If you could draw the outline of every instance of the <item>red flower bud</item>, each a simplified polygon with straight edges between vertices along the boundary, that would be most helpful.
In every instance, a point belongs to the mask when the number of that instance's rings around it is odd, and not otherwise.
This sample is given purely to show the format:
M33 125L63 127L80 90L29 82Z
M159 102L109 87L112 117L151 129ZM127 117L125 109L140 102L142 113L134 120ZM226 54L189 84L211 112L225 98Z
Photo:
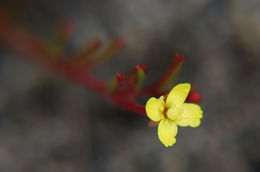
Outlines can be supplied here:
M117 73L116 76L116 77L119 82L122 78L122 74L121 73Z
M140 65L140 66L145 72L147 70L147 66L145 65Z
M193 103L199 103L201 100L201 96L198 92L194 91L191 91L188 96L187 101Z

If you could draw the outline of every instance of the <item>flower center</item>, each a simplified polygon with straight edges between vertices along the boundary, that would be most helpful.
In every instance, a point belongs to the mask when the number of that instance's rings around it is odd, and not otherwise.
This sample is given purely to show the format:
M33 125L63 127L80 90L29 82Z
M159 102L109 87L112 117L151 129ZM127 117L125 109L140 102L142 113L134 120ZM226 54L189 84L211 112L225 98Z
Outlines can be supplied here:
M175 120L180 120L182 117L183 109L181 108L179 108L175 106L170 107L170 108L166 106L165 106L163 110L162 117L166 119Z
M166 107L164 107L163 114L164 119L165 118L169 118L167 116L167 111L170 109Z

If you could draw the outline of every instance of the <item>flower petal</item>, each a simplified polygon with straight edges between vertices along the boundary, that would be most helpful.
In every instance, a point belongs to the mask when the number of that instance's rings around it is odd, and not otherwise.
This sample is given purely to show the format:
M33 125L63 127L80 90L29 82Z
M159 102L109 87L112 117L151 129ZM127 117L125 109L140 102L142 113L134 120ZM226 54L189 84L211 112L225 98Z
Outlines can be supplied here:
M191 88L191 85L188 83L182 83L177 85L172 89L168 95L167 99L166 100L166 104L168 107L168 108L174 105L177 107L181 106L185 101L188 95Z
M165 104L161 98L159 99L153 97L151 98L147 101L147 102L145 107L147 115L151 120L156 121L160 121L162 118L164 106Z
M175 137L178 131L177 127L176 122L173 121L168 119L162 119L159 124L158 129L158 136L160 140L166 147L171 146L176 142L176 138Z
M176 121L179 126L186 127L184 126L198 127L200 124L200 120L203 116L203 111L202 111L200 106L196 104L190 103L184 103L181 107L183 110L183 114L182 114L180 119Z
M172 120L177 120L180 116L182 113L183 112L181 108L171 107L173 108L168 109L168 111L166 113L168 118Z

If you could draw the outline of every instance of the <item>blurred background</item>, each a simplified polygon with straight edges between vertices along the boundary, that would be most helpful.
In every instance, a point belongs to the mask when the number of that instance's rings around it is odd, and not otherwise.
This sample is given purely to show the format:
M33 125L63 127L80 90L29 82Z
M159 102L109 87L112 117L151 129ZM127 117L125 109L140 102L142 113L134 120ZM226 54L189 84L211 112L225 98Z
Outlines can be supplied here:
M8 9L14 20L21 28L37 34L47 39L52 33L56 23L63 18L68 19L74 23L76 27L75 33L69 47L72 51L81 47L86 41L98 35L105 43L117 36L121 36L127 42L127 46L119 56L95 71L96 75L104 79L108 79L118 72L126 72L137 64L146 64L148 68L146 82L150 83L162 74L169 66L172 54L176 52L185 55L185 60L178 82L193 82L201 93L203 97L201 105L204 111L204 116L200 128L179 128L176 144L170 148L165 148L159 141L157 137L157 127L147 127L147 117L134 114L113 105L95 93L52 73L43 67L35 65L23 59L2 43L0 47L0 172L19 171L26 172L37 171L41 172L52 171L81 172L85 171L110 172L143 172L147 171L152 172L162 171L169 172L206 171L217 172L222 171L231 172L260 171L260 124L260 90L260 0L199 0L195 1L177 0L112 0L108 1L94 0L51 0L17 0L7 1L0 3L1 8Z

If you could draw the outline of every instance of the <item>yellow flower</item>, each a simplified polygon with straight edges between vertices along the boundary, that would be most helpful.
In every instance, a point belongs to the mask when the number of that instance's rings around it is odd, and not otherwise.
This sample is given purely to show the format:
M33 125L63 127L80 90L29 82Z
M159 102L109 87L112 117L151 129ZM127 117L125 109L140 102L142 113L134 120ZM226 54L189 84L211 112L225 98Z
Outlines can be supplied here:
M159 122L158 129L158 136L160 140L166 147L171 146L176 142L176 137L178 130L177 126L187 127L185 126L198 127L200 124L200 120L203 116L202 117L203 112L199 105L191 103L184 103L187 97L192 86L188 83L182 83L175 86L170 92L167 97L162 96L158 99L153 97L148 100L146 104L146 111L147 115L152 121Z

